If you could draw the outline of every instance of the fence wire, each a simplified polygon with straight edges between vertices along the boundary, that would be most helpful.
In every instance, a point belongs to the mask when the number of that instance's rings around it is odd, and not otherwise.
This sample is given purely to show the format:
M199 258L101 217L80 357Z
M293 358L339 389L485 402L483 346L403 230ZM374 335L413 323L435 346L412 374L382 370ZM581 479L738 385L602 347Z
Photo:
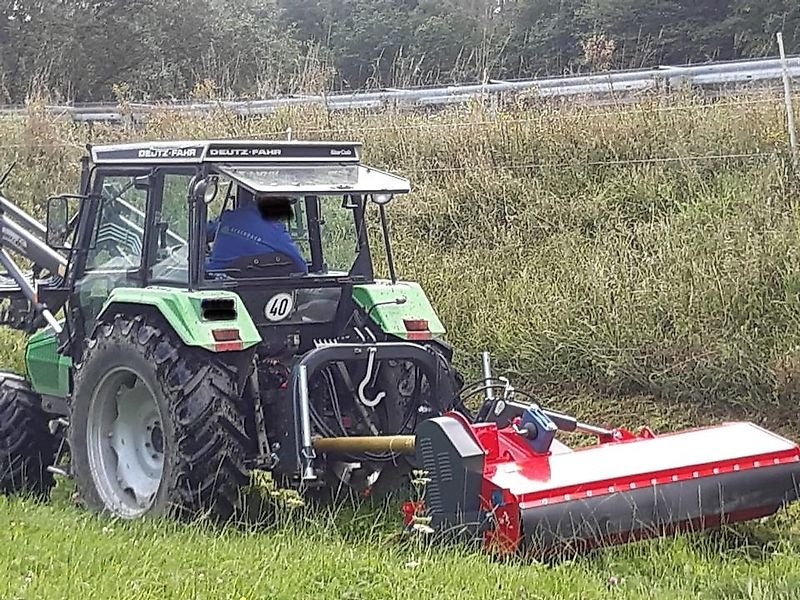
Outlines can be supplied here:
M528 170L585 167L602 167L648 165L678 163L683 164L732 160L745 160L775 158L781 156L778 152L760 152L758 153L735 153L727 154L653 157L638 159L620 159L601 161L583 161L577 160L557 162L542 162L497 164L489 162L473 165L465 165L449 167L400 167L399 171L405 173L443 173L472 171L481 168L489 168L495 170Z
M576 110L566 111L555 109L547 109L538 117L508 118L500 115L495 118L473 121L468 119L457 121L407 123L397 124L388 119L385 125L364 127L356 124L330 127L307 129L302 126L292 126L290 131L294 134L314 135L340 133L357 133L438 129L482 128L531 125L554 120L579 121L594 117L605 117L610 114L615 117L638 116L645 116L656 113L685 113L717 109L734 109L757 106L771 106L778 110L783 111L782 99L777 98L746 100L738 102L691 104L668 106L641 106L631 109L622 109L612 106L604 107L580 108ZM288 130L275 131L273 135L286 135Z

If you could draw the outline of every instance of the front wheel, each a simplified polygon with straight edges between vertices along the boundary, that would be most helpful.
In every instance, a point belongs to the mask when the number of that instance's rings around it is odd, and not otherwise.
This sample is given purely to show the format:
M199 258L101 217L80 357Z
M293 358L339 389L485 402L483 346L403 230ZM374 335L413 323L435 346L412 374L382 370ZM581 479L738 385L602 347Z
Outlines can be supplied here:
M166 328L140 317L117 316L113 322L99 324L76 371L74 400L71 409L69 436L73 471L79 496L90 509L133 519L148 514L180 513L191 516L203 513L222 520L231 517L240 507L239 488L248 482L244 463L248 439L245 432L245 419L240 408L233 370L217 361L206 351L185 346Z

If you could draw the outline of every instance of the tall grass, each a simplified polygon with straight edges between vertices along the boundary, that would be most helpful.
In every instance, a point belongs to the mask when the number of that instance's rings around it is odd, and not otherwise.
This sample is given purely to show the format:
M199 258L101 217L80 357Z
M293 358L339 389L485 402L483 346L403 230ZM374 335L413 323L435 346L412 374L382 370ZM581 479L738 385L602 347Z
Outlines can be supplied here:
M796 422L800 360L800 241L798 237L798 181L788 168L782 104L769 96L748 96L713 102L683 97L619 106L590 107L568 104L508 106L494 113L478 105L431 114L394 112L334 114L321 109L297 108L258 118L241 119L222 110L205 117L186 117L166 111L140 126L124 128L78 125L47 117L34 105L27 117L0 121L0 162L18 161L17 171L6 187L7 194L40 214L47 193L74 190L82 144L91 141L217 137L278 138L290 126L296 138L350 138L364 142L367 162L410 176L414 192L390 208L399 270L406 278L419 279L447 324L465 370L474 368L468 359L484 347L492 350L501 369L518 374L543 393L566 394L581 390L620 397L644 394L663 402L689 402L731 414L753 413Z

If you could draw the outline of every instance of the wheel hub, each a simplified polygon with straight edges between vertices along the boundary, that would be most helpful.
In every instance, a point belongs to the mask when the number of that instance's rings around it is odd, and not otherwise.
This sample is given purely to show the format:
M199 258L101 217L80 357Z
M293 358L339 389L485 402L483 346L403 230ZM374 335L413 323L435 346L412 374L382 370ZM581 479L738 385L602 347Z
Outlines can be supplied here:
M133 518L145 513L152 507L163 477L165 444L160 411L153 392L136 373L126 367L119 367L106 374L96 388L90 405L87 435L89 464L96 489L108 509L122 517Z
M163 454L163 433L161 429L160 423L155 422L153 426L151 432L151 443L153 448L156 453Z

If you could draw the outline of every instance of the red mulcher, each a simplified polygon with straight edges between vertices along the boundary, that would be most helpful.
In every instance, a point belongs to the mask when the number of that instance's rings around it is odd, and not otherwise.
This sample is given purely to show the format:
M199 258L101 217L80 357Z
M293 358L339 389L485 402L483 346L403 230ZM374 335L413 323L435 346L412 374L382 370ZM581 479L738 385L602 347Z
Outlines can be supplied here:
M438 532L453 531L480 536L488 548L505 553L526 549L540 551L567 546L583 548L623 542L685 530L696 530L770 515L789 502L797 500L800 489L800 446L751 423L738 422L656 436L648 427L634 433L622 428L610 430L586 425L570 417L513 400L513 391L505 381L506 393L495 399L485 354L486 398L474 424L456 412L421 423L416 434L416 460L425 473L424 499L404 504L406 525L423 523ZM557 431L592 433L599 443L573 450L553 438Z

